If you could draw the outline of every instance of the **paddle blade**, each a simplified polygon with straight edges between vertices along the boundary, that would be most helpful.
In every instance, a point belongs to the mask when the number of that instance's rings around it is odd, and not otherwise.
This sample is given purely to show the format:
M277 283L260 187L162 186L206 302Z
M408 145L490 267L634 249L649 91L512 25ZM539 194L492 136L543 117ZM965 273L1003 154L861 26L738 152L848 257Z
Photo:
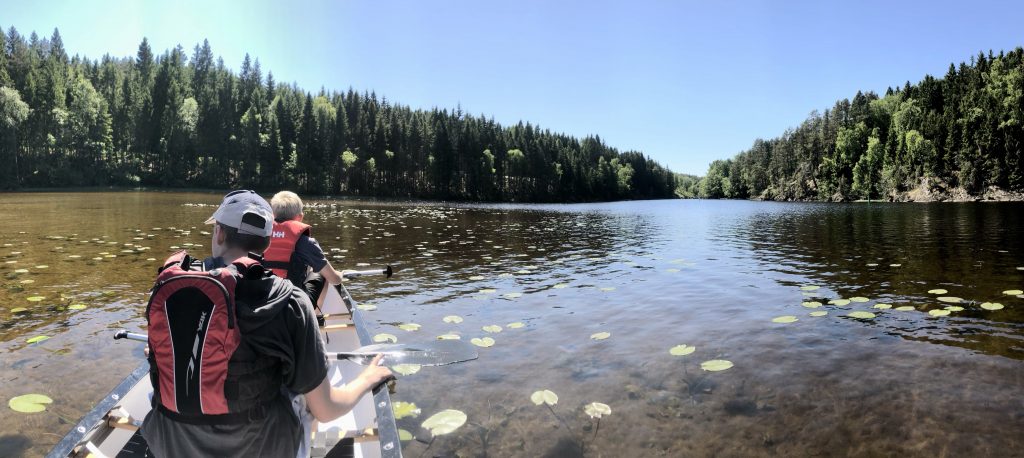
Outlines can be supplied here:
M384 354L384 365L391 366L401 364L413 364L423 366L440 366L478 359L478 353L475 347L468 343L455 340L440 340L431 342L407 344L377 344L361 347L351 352L328 353L331 359L347 359L360 364L368 364L376 354Z

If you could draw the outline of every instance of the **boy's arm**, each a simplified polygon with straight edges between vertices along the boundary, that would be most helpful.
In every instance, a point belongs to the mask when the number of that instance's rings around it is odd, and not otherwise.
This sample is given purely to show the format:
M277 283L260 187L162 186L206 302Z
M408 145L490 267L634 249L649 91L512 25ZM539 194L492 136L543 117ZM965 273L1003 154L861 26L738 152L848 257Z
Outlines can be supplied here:
M304 395L310 411L319 422L329 422L351 411L361 397L371 389L392 375L391 371L386 367L378 365L382 357L378 355L362 373L355 379L341 387L332 387L327 377L314 389Z
M332 285L339 285L342 281L342 277L341 273L335 270L328 260L326 264L319 272L322 275L326 282Z

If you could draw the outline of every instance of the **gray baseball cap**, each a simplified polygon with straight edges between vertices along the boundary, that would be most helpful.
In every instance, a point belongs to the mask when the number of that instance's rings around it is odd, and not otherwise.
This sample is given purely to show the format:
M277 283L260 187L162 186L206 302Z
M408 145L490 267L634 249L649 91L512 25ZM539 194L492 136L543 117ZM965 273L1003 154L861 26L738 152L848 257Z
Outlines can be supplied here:
M219 208L215 212L205 223L210 224L216 222L237 229L238 233L265 237L269 237L272 233L274 217L272 208L269 203L255 192L250 190L237 190L226 194Z

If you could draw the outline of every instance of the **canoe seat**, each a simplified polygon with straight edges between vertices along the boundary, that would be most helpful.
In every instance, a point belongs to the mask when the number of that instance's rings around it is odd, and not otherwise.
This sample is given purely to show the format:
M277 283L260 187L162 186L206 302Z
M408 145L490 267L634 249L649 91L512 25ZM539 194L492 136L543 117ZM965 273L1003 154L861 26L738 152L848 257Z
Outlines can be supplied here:
M123 449L116 455L116 458L150 458L153 456L148 448L148 444L143 437L141 431L137 430L125 445Z

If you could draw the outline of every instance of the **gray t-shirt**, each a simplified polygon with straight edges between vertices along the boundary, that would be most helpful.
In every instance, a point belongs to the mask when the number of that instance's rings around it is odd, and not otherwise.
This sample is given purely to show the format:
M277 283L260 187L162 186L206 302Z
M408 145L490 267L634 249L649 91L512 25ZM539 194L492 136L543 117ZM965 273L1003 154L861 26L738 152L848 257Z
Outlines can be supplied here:
M257 352L280 360L283 373L283 384L280 395L269 404L265 418L257 422L228 425L196 425L176 422L168 418L157 409L153 409L145 419L141 430L154 457L294 457L302 440L302 430L290 404L290 393L305 394L317 387L326 377L328 366L323 342L311 304L307 295L287 281L273 276L260 280L250 291L249 297L236 297L236 311L239 327L246 342Z

